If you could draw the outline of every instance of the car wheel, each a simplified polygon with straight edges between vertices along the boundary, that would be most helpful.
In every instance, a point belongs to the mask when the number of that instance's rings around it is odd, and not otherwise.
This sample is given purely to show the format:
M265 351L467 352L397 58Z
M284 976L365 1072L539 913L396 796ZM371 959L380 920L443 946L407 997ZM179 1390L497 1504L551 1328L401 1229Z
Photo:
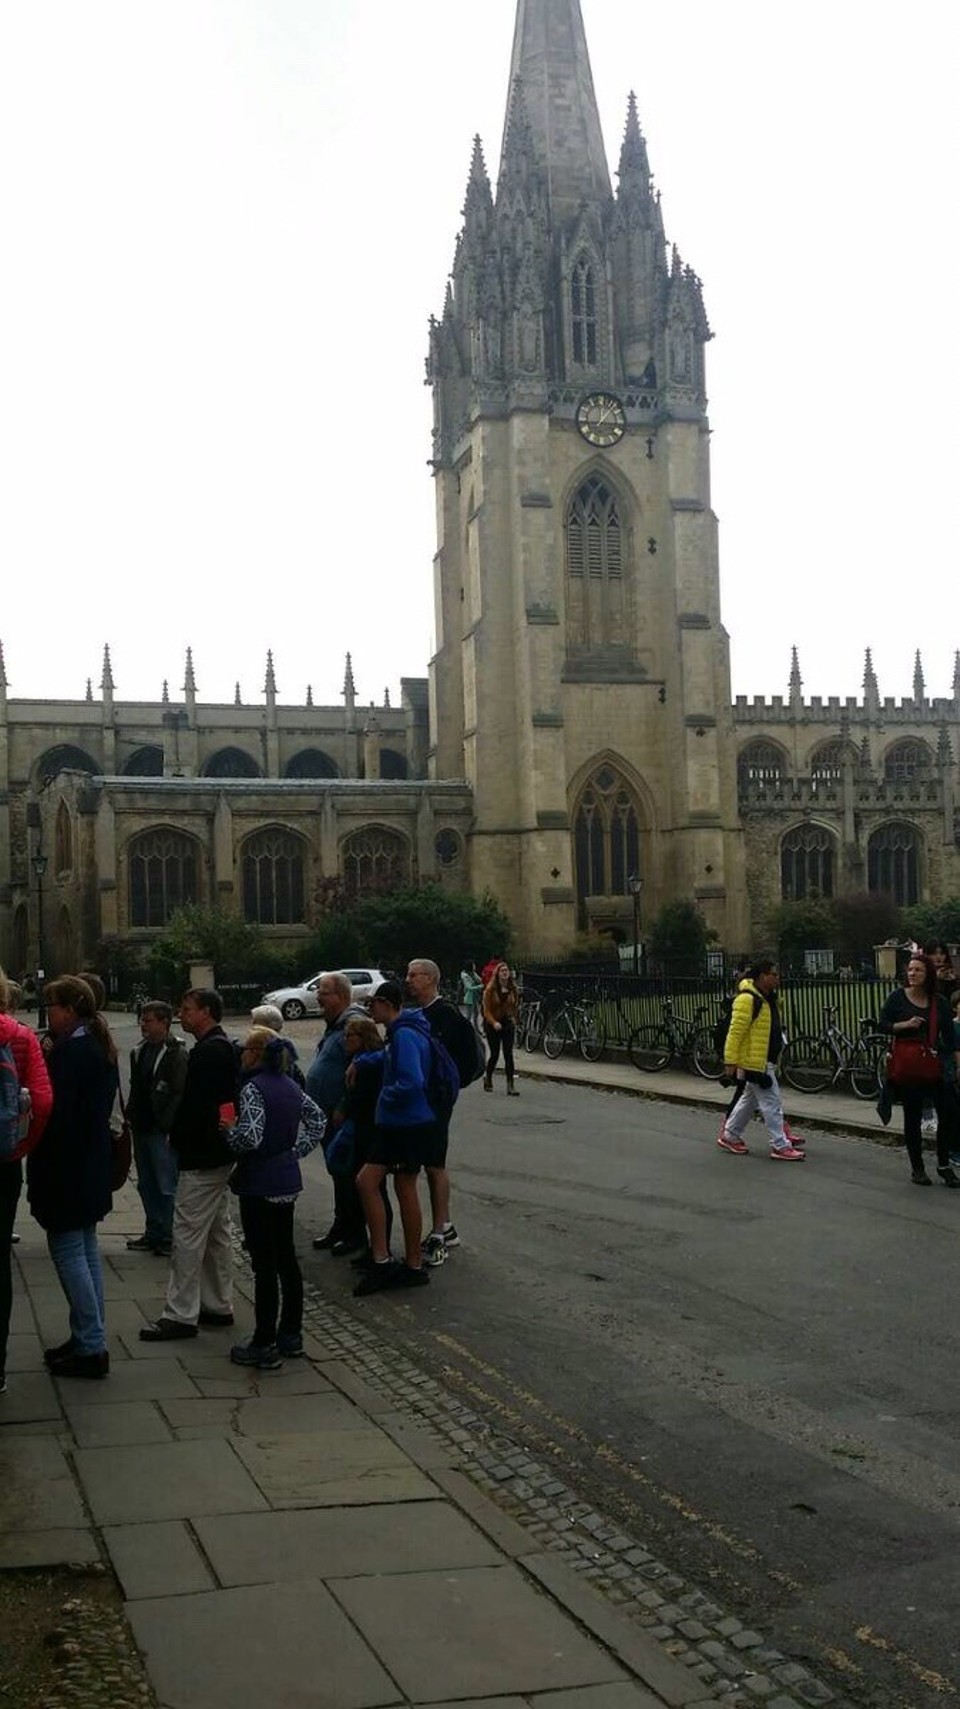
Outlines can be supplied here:
M299 1000L295 999L291 999L284 1003L281 1011L285 1020L291 1021L298 1020L304 1017L306 1011L303 1003Z

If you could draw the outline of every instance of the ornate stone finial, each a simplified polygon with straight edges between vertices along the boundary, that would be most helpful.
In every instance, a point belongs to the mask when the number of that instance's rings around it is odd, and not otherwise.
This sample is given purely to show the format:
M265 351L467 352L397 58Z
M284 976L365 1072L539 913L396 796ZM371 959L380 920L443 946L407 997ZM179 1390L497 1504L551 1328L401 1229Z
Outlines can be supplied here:
M169 705L169 688L168 679L163 679L161 700L163 705Z
M242 707L241 688L239 680L237 680L235 686L234 706L238 708Z
M925 699L925 685L920 650L916 650L913 683L913 700L918 705L922 705Z
M343 695L349 699L355 696L356 693L353 672L351 652L346 653L346 662Z
M188 645L186 653L184 692L189 695L196 695L196 685L193 660L192 655L192 648Z
M876 709L879 704L879 691L877 679L872 662L871 650L868 646L865 653L865 661L863 683L865 705Z
M86 683L86 688L85 699L87 703L93 703L93 697L92 678L88 676Z
M308 708L312 708L314 704L313 700L312 685L308 684L306 691L306 705Z
M789 681L789 693L791 705L798 705L802 703L802 681L799 664L797 646L793 645L791 652L791 665Z
M630 194L650 195L651 177L646 146L640 126L635 92L631 90L628 99L628 109L617 174L620 197Z
M105 643L103 657L102 678L100 686L103 691L112 691L115 686L113 678L109 645Z
M384 689L384 707L387 709L391 709L390 694L389 686Z
M465 231L468 238L483 238L489 230L493 214L493 199L490 181L485 162L480 135L475 135L465 200L462 211L465 224Z
M267 656L264 692L267 696L274 697L277 692L272 651L268 650Z

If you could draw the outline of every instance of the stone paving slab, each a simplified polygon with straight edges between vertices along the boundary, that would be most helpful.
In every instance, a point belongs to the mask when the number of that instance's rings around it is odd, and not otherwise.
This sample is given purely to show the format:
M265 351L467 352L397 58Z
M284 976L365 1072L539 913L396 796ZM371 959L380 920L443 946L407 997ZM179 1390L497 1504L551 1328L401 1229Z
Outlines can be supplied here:
M279 1372L264 1372L248 1371L230 1364L228 1344L220 1357L208 1356L191 1361L189 1372L199 1392L208 1398L243 1398L259 1393L276 1397L331 1392L330 1384L303 1359L286 1362Z
M329 1581L331 1589L412 1703L438 1703L451 1699L549 1691L623 1679L623 1671L605 1651L585 1637L551 1600L538 1594L515 1566L502 1565L455 1572L427 1572Z
M439 1490L383 1433L359 1420L351 1429L260 1438L235 1438L233 1448L274 1508L331 1507L441 1499Z
M6 1361L6 1371L8 1375L12 1373L31 1372L35 1373L43 1368L42 1353L42 1343L36 1333L18 1332L9 1334Z
M75 1457L76 1468L95 1519L100 1525L118 1525L170 1519L185 1519L221 1513L258 1511L267 1507L266 1500L227 1442L197 1441L77 1450Z
M192 1379L175 1360L169 1359L162 1362L148 1363L129 1360L112 1361L109 1379L96 1384L89 1383L84 1386L84 1392L92 1396L95 1391L97 1405L115 1405L133 1401L158 1400L173 1396L197 1397L198 1391ZM56 1385L64 1400L76 1397L79 1386L76 1381L58 1379Z
M133 1602L127 1612L137 1642L145 1657L157 1698L163 1709L313 1709L371 1709L400 1702L402 1694L322 1584L315 1580L290 1585L252 1587L220 1591L197 1597L176 1597Z
M136 1401L110 1405L82 1404L67 1398L63 1404L78 1447L87 1448L167 1442L173 1440L173 1433L155 1404L149 1401Z
M528 1699L531 1709L662 1709L662 1699L653 1696L644 1688L632 1682L620 1682L551 1693L547 1695L534 1694ZM698 1682L697 1689L702 1692L702 1686Z
M204 1519L196 1521L197 1537L223 1586L298 1580L307 1576L344 1578L384 1572L425 1571L501 1564L501 1555L461 1514L439 1501L363 1507L310 1509Z
M64 1530L86 1529L86 1517L73 1474L59 1443L52 1437L18 1437L2 1438L3 1467L0 1482L0 1537L21 1531Z
M217 1435L225 1437L233 1434L233 1422L239 1402L234 1399L182 1399L170 1398L158 1403L162 1413L178 1440L202 1439Z
M130 1601L212 1591L218 1587L186 1525L178 1520L104 1528L103 1538L126 1598Z
M305 1434L311 1432L354 1431L365 1426L365 1420L358 1420L356 1410L347 1400L332 1391L278 1396L271 1392L261 1394L258 1398L241 1402L236 1409L236 1426L243 1436L259 1440L285 1434Z
M53 1381L45 1371L11 1374L6 1393L0 1397L0 1426L10 1426L39 1421L62 1421L62 1412Z
M0 1517L0 1571L20 1570L76 1564L89 1565L99 1561L100 1556L96 1538L91 1530L78 1528L7 1532L2 1517ZM0 1516L3 1511L3 1504L0 1500Z

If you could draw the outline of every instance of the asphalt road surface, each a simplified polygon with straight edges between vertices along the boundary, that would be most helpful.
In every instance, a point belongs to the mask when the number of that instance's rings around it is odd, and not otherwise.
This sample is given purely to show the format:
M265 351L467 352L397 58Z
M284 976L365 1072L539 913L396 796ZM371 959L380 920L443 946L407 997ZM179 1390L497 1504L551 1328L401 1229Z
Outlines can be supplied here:
M718 1151L714 1114L522 1078L520 1100L470 1087L457 1106L451 1152L453 1215L463 1241L422 1294L351 1301L355 1271L308 1247L329 1222L330 1185L320 1157L311 1158L298 1217L307 1278L354 1309L492 1423L556 1464L563 1479L696 1585L851 1699L873 1709L927 1709L960 1693L957 1623L960 1616L960 1298L960 1193L911 1185L903 1152L809 1130L809 1160L797 1166L770 1162L759 1125L752 1124L746 1159ZM293 1029L306 1062L319 1028L303 1022Z

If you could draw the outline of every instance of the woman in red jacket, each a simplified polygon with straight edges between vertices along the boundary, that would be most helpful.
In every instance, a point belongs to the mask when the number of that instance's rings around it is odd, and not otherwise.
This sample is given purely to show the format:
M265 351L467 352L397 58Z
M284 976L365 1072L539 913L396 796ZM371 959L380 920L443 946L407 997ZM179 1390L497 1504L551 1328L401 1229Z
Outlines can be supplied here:
M21 1089L29 1098L29 1124L24 1138L11 1157L0 1162L0 1395L6 1390L5 1370L12 1300L11 1243L16 1212L22 1186L22 1159L38 1142L46 1125L52 1105L52 1091L48 1073L37 1038L31 1029L17 1022L9 1012L12 1006L10 982L0 968L0 1045L10 1046Z

